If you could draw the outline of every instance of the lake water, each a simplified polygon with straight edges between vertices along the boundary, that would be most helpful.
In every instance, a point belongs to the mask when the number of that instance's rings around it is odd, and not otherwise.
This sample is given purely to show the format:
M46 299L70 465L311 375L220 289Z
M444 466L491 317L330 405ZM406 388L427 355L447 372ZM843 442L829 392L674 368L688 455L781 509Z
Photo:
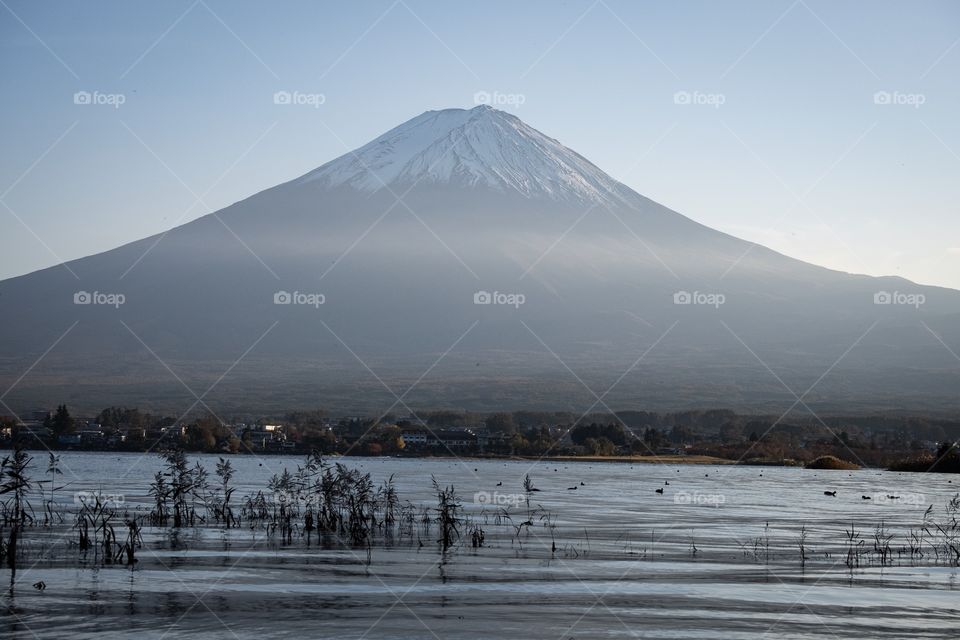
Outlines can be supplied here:
M339 461L370 473L377 483L393 475L401 499L422 508L437 506L430 476L455 487L468 517L485 530L485 546L473 549L468 540L443 555L435 532L375 541L370 548L308 544L295 533L290 544L258 528L223 529L212 524L178 531L146 527L135 568L83 561L70 527L28 527L15 583L2 592L1 638L283 638L783 638L955 638L960 636L960 571L946 555L936 556L935 522L946 523L946 504L956 493L960 479L940 474L903 474L871 470L848 472L763 467L430 459L351 458ZM76 491L95 491L123 497L125 510L141 515L149 511L148 485L163 462L152 454L63 453L60 501L70 504ZM238 504L244 494L266 489L268 478L286 467L293 472L302 458L233 456ZM883 524L892 554L882 564L872 551L877 524ZM926 520L930 537L922 555L908 553L910 527L917 533ZM857 566L848 567L847 529L857 530ZM47 455L34 451L34 479L42 477ZM216 456L190 456L202 462L213 479ZM528 472L539 491L524 495L523 478ZM802 526L806 533L806 560L802 563L798 543ZM0 577L6 586L10 571L3 568Z

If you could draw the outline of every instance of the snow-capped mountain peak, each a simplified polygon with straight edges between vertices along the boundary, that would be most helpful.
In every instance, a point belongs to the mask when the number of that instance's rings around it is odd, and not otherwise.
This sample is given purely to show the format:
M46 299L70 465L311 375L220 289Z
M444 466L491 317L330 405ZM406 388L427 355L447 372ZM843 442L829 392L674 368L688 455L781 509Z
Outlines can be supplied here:
M471 187L483 186L502 191L514 191L530 197L601 202L622 202L629 190L578 154L533 128L511 114L484 105L469 109L449 109L426 112L398 126L363 146L324 165L302 177L300 182L316 182L331 187L347 186L370 193L384 188L403 189L412 185L447 184Z

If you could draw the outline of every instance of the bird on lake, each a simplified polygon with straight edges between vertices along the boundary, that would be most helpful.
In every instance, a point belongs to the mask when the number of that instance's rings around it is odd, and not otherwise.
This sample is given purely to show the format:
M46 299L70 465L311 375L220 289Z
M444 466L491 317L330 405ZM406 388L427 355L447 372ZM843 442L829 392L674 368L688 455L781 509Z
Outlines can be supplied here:
M869 496L863 495L861 496L863 500L871 500L871 497Z
M654 491L659 494L663 494L664 492L663 488L659 488Z
M38 581L31 586L36 589L41 591L46 588L46 584L42 581Z
M500 482L498 482L496 486L502 486L502 481Z
M833 491L824 491L824 495L831 496L836 496L836 492L835 490Z
M585 483L581 481L580 484L580 486L585 486Z
M669 481L665 481L665 485L669 485L670 484Z
M576 490L579 488L576 486L571 486L573 487L568 487L567 490Z

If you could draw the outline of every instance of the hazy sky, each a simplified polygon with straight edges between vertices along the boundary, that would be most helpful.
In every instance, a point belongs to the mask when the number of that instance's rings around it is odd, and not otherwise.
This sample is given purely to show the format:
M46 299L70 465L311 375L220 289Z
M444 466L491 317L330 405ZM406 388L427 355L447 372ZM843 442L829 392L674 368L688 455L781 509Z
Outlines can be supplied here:
M703 223L811 262L858 273L901 275L923 283L960 286L960 3L848 1L658 2L577 1L561 2L247 2L210 0L100 2L0 0L0 239L0 278L18 275L154 234L296 177L428 109L474 106L477 92L578 152L641 193ZM300 104L274 104L276 91L299 92ZM75 104L75 93L88 91L92 104Z

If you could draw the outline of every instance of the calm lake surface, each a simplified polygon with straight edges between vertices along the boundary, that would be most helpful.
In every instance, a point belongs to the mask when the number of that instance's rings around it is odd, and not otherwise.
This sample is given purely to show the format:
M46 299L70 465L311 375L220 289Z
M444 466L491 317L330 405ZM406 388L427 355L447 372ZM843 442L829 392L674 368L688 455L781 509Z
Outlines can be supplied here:
M71 517L59 528L28 527L21 562L12 588L8 569L0 570L2 610L0 638L41 638L477 638L960 638L960 569L928 547L921 556L908 554L910 530L948 521L946 505L960 488L960 479L942 474L903 474L873 470L835 471L731 466L425 459L351 458L337 461L371 474L376 484L393 475L401 501L432 509L437 505L430 477L455 486L466 516L485 530L485 546L472 549L469 538L445 555L439 551L436 528L387 542L379 537L370 549L311 544L295 533L289 544L259 528L224 529L213 524L180 530L144 527L136 568L82 561ZM163 462L153 454L63 453L58 501L72 505L76 491L98 491L123 498L122 510L142 515L150 510L149 484ZM266 490L269 477L286 467L293 473L303 458L233 456L237 505L248 494ZM884 564L869 554L881 522L892 553ZM864 553L857 566L847 566L850 525L856 528L854 545ZM46 479L46 453L33 452L33 479ZM205 466L213 483L217 456L189 456ZM526 505L522 478L529 473L537 489ZM805 531L805 563L798 548L802 527ZM33 493L34 510L41 512L41 498Z

